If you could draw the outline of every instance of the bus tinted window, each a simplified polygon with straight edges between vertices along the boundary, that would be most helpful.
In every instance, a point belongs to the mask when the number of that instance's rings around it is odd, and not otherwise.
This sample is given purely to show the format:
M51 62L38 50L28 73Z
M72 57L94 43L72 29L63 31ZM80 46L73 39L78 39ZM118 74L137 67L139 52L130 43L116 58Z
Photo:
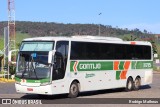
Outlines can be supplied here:
M72 42L71 45L71 57L69 58L76 60L117 60L115 59L124 60L134 60L151 59L151 48L150 46L138 45L120 44L102 43L83 42Z
M115 49L114 55L115 57L113 58L118 59L125 59L126 53L125 49L125 45L113 44L113 45Z
M70 58L73 59L80 59L78 60L83 59L85 59L85 55L86 57L85 53L87 53L83 51L85 51L85 43L77 42L72 42L71 49L71 54Z
M135 45L125 45L125 49L124 49L126 54L124 55L126 55L125 59L135 59Z
M114 52L115 50L113 46L111 45L113 44L107 44L101 43L97 46L100 46L97 48L99 52L99 59L103 59L101 60L106 59L114 59Z
M151 51L152 51L150 46L144 46L143 50L144 54L143 58L144 56L144 59L151 59Z
M84 58L87 59L96 59L94 60L99 59L99 55L100 57L99 53L98 49L99 51L99 44L97 43L85 43L85 48L82 48L86 50L84 52L82 51L86 57Z
M144 59L144 57L143 54L144 56L143 50L144 46L135 46L135 59Z

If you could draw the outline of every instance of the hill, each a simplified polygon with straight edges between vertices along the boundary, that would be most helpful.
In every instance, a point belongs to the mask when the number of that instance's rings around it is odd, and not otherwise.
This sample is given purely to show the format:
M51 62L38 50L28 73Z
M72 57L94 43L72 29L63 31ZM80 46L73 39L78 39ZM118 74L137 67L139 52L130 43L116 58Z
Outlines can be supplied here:
M20 21L16 21L16 44L18 44L22 39L30 37L45 36L63 36L82 35L91 35L95 36L99 34L99 25L95 24L67 24L50 22L38 22ZM126 28L124 29L116 27L117 28L115 28L110 25L100 25L100 28L101 36L112 36L121 38L125 40L147 40L154 37L154 34L152 34L144 30L144 32L140 31L138 28L132 29L134 30L129 30ZM7 22L5 21L1 22L0 23L0 50L2 50L3 46L3 28L7 26Z
M59 23L49 22L51 23L45 22L34 22L20 21L16 21L16 31L23 33L25 33L32 36L63 36L80 35L98 35L99 33L99 25L95 24L67 24ZM100 25L101 36L122 36L127 34L131 34L138 37L139 38L145 38L153 35L149 34L145 29L143 33L138 29L136 28L132 30L128 30L127 28L123 29L119 28L118 27L114 28L110 25ZM3 35L3 29L6 25L7 27L7 22L0 22L0 35Z

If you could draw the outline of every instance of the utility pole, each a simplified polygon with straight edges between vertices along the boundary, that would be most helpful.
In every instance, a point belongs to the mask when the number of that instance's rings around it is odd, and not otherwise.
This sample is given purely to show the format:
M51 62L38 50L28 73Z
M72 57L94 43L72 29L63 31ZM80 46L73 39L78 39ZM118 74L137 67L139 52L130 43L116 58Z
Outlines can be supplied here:
M13 0L8 0L8 37L9 39L8 44L9 48L8 46L9 50L8 48L9 52L10 50L14 50L16 48L15 45L16 47L15 42L15 1ZM9 68L10 64L9 63L11 62L8 61L8 80L9 78ZM14 62L16 59L17 58L14 58Z
M100 22L99 25L99 37L101 35L100 26ZM97 14L100 16L102 13Z
M8 28L9 40L9 44L10 50L13 49L15 49L15 6L14 2L15 4L14 0L8 0L8 26L9 30Z

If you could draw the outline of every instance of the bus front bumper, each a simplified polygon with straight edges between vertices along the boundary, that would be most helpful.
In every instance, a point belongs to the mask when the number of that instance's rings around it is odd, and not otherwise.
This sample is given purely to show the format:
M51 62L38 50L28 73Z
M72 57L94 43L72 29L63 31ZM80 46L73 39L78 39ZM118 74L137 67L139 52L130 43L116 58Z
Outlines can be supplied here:
M28 85L23 85L15 83L15 87L17 92L20 93L24 93L37 94L53 95L52 85L51 87L51 85L39 86L41 85L33 86L28 86L30 85L26 86Z

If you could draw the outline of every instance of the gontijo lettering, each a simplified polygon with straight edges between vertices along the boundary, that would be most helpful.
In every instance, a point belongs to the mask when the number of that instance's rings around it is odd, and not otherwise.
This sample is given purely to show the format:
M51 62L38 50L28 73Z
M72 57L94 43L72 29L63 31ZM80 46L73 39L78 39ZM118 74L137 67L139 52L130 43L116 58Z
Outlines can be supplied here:
M101 64L99 63L94 64L96 63L91 63L89 64L79 64L79 68L82 69L98 69L96 70L101 69Z

